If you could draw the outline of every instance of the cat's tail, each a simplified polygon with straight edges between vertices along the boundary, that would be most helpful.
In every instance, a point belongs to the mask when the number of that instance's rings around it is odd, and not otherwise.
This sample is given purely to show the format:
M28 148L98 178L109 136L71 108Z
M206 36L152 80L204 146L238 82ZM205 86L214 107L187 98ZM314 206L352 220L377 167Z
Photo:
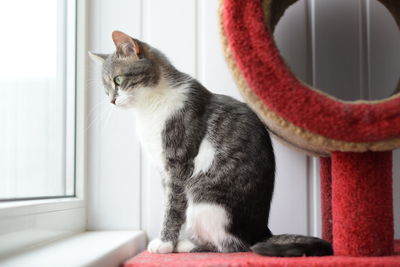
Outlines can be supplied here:
M252 251L258 254L266 256L283 257L289 257L312 256L324 256L333 255L333 250L332 245L328 242L322 239L314 237L307 236L295 235L283 234L285 235L276 235L272 236L265 241L257 243L251 247Z

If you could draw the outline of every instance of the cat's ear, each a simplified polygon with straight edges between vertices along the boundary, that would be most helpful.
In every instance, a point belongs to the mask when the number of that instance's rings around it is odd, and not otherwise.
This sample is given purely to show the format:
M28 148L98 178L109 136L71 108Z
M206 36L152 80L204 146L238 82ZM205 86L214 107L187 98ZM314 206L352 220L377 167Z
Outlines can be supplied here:
M107 54L91 53L93 52L88 51L89 57L94 61L98 63L103 64L105 60L108 56Z
M141 49L139 44L136 40L124 33L119 31L114 31L112 34L112 38L116 47L118 56L125 57L135 56L139 58L140 52L141 54Z

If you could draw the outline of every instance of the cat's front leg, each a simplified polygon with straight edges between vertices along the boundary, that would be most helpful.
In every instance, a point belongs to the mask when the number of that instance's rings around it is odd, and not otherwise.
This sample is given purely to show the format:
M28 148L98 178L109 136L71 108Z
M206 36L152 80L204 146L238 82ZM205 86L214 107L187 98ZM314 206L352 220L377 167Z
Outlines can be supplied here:
M181 228L185 221L185 213L187 204L186 199L184 192L183 187L179 185L171 183L165 183L165 189L166 205L160 238L151 241L148 246L148 251L152 253L172 253L177 244Z

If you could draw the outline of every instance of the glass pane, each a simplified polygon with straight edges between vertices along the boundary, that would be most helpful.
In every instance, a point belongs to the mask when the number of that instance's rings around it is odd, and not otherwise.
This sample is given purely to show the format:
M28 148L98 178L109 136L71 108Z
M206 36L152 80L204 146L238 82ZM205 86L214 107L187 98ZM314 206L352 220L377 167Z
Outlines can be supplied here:
M73 154L65 147L72 144L68 133L71 126L67 119L74 110L74 103L69 103L70 90L74 90L72 86L67 86L70 73L71 58L75 58L69 46L70 28L75 29L74 20L68 20L71 15L66 0L20 0L18 1L4 1L0 3L0 33L2 37L0 44L1 57L0 66L0 200L9 199L60 196L66 195L67 191L66 184L70 184L69 180L73 179L73 171L66 172L66 166L70 166L71 158Z

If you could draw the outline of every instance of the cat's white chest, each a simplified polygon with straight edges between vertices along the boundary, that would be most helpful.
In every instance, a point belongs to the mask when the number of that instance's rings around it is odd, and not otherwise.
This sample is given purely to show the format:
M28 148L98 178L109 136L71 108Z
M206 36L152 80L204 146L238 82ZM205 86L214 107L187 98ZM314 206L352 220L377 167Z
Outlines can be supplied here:
M185 92L184 88L176 88L170 89L166 88L156 89L151 89L147 92L141 95L140 100L141 106L136 110L137 134L143 148L148 157L152 160L153 164L157 167L159 171L164 172L165 165L165 161L162 137L163 131L168 120L171 119L174 114L184 107L186 96Z
M164 160L162 140L162 132L165 126L167 118L163 117L154 118L153 116L145 116L137 119L137 134L146 155L151 159L153 163L160 171L164 171Z

